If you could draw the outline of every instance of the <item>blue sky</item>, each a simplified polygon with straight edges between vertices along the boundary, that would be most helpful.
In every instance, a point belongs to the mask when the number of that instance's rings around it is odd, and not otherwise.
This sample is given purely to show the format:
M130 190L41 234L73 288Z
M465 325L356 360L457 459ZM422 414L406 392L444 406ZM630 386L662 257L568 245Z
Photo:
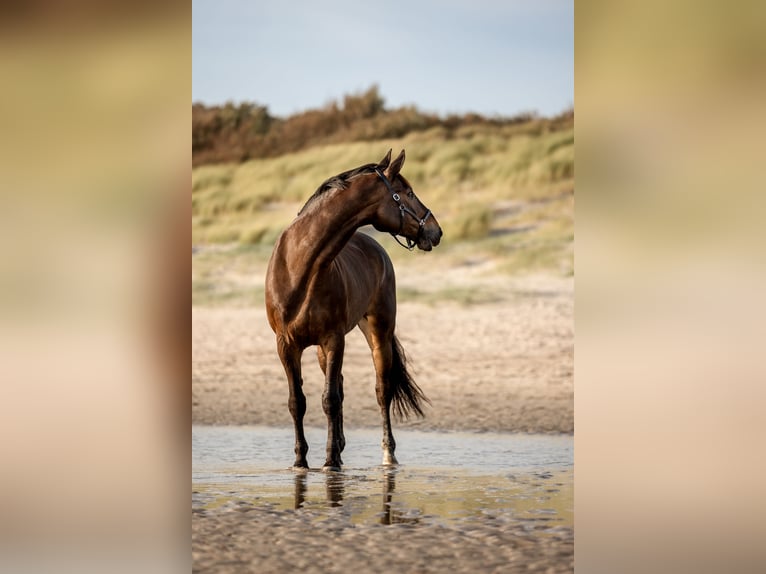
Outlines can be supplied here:
M271 113L282 117L301 110L318 107L347 93L360 92L377 83L388 108L415 103L421 110L446 114L472 111L484 114L512 115L524 111L536 111L544 115L553 115L573 104L573 1L567 0L422 0L369 2L360 0L283 0L193 0L193 63L192 100L210 104L245 100L267 105Z

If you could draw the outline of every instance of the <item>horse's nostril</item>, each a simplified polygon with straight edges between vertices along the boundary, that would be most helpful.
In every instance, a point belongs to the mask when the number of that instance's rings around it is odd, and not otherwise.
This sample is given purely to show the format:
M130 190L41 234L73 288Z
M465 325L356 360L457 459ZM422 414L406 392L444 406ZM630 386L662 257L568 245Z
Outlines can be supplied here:
M440 227L439 229L439 237L440 239L443 235L442 229Z

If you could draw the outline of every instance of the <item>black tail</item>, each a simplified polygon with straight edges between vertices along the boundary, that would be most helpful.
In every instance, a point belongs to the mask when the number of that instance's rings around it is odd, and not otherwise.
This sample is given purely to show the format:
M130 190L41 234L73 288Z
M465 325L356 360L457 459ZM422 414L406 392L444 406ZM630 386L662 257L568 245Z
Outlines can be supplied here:
M395 416L400 420L407 418L414 414L420 417L424 416L422 408L423 401L430 404L430 402L418 385L413 380L406 367L407 358L398 339L394 336L392 344L393 350L393 358L389 381L391 387L393 411Z

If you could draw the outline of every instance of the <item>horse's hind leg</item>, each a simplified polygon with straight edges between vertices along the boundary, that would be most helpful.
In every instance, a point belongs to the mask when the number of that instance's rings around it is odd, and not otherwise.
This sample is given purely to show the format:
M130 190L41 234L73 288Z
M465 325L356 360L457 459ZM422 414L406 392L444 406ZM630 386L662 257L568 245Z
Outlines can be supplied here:
M393 397L393 391L390 380L390 375L392 364L392 344L390 341L373 350L373 359L376 371L376 396L381 411L383 431L382 445L383 456L382 465L395 465L399 463L394 454L396 446L392 431L390 410Z
M374 318L370 317L359 322L359 326L364 334L372 353L376 376L376 397L381 412L383 432L382 445L383 456L382 465L394 465L399 464L394 454L396 446L392 431L390 414L394 393L390 378L393 361L393 332Z
M338 375L338 390L340 397L340 407L338 416L340 451L342 454L346 443L343 428L343 411L344 389L343 390L344 379L342 373ZM327 375L327 358L322 346L318 346L317 351L318 361L321 369L326 378ZM343 464L342 459L339 463Z
M344 333L331 336L320 344L326 361L325 370L325 388L322 398L323 408L328 420L327 457L323 469L332 470L340 470L341 464L341 440L342 434L341 417L342 407L341 374L345 341Z
M277 345L279 355L288 379L289 395L288 406L293 419L295 434L295 449L296 458L294 464L294 468L309 468L306 457L308 446L304 433L303 420L306 409L306 399L302 389L301 364L302 349L288 344L282 339L278 339Z

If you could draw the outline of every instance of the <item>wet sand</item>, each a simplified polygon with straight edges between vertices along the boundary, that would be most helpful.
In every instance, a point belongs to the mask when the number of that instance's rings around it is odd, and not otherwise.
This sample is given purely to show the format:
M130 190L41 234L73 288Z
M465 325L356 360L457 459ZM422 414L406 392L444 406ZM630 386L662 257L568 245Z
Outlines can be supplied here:
M399 304L397 333L413 364L416 379L432 402L425 418L395 423L396 429L487 432L573 433L573 280L545 277L483 284L490 300L474 306L445 300L431 303L404 301ZM348 499L337 508L316 506L295 511L251 498L193 505L192 527L194 572L572 572L574 527L519 520L512 510L481 514L453 522L426 519L396 524L356 523L344 512ZM262 308L197 307L193 309L193 423L205 425L247 425L290 427L285 376L275 352L274 338ZM374 392L374 373L369 352L361 332L348 334L344 370L344 423L347 429L379 427L380 419ZM327 421L320 405L323 381L313 348L306 350L303 361L304 388L307 396L306 426L324 427ZM313 468L321 464L322 451L312 446L308 460ZM284 468L293 460L290 444L285 451ZM434 278L411 276L421 285ZM399 288L407 288L405 276Z
M378 525L354 525L340 514L324 516L315 513L282 511L248 502L239 502L212 513L203 510L195 511L193 519L193 571L231 573L349 572L360 573L392 572L401 573L484 572L573 572L573 532L571 528L563 528L544 537L536 535L517 523L504 521L502 517L448 525L429 523Z
M192 507L195 572L256 572L370 572L519 571L568 572L573 568L573 445L571 436L480 433L446 433L399 431L401 465L395 468L379 466L379 438L377 430L348 431L343 472L294 471L283 466L283 447L292 443L292 429L267 427L193 427L194 454ZM323 443L323 429L311 428L308 434L311 445Z

